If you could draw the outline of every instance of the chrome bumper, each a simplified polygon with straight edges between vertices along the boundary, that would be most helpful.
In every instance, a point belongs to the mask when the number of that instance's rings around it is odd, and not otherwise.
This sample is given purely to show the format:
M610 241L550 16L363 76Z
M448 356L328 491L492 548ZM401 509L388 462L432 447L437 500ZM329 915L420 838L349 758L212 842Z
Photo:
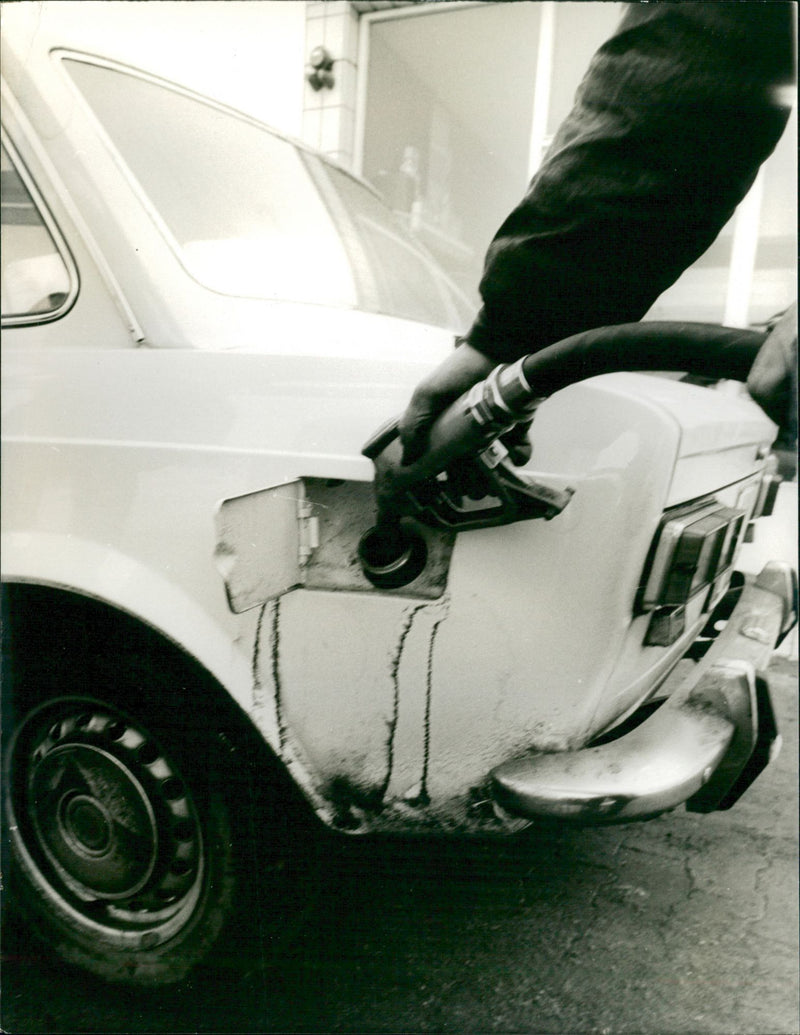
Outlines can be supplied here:
M797 620L797 576L788 566L768 563L753 584L746 585L726 625L686 680L650 718L616 741L571 752L522 756L499 765L490 775L491 795L504 811L527 818L548 818L587 824L619 822L649 818L684 803L690 811L706 812L730 807L777 753L780 743L766 682L758 673L767 666L774 647Z

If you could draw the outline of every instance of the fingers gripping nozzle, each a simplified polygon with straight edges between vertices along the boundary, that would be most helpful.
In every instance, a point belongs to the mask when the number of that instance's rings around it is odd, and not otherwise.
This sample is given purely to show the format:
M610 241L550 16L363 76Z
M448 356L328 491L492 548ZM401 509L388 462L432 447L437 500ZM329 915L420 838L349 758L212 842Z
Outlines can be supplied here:
M412 463L403 465L397 418L382 426L365 445L362 453L374 462L378 522L362 539L358 552L365 575L377 586L387 565L392 568L392 585L406 585L421 572L425 562L421 548L412 546L411 540L422 537L405 518L413 518L428 525L457 531L505 524L531 517L552 518L566 506L574 492L560 480L515 468L498 438L518 423L530 421L539 401L525 378L521 361L497 368L447 408L431 426L426 452Z

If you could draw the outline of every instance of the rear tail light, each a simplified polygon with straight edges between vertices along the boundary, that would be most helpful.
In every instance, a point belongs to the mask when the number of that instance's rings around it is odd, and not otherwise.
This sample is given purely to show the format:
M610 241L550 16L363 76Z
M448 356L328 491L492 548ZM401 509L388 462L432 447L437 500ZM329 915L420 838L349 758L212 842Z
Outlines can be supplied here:
M774 454L770 454L765 461L764 473L760 486L758 498L752 514L753 519L769 516L773 514L777 493L782 480L779 470L779 464L778 457Z
M747 512L726 507L713 500L690 508L682 507L666 512L660 524L640 591L640 611L653 613L645 640L646 645L670 645L681 636L685 627L685 608L688 602L704 591L708 597L702 610L708 610L723 591L744 529Z
M752 542L754 538L755 520L761 517L768 517L773 514L779 486L783 480L779 472L779 463L778 458L775 454L771 454L765 459L764 473L759 487L758 496L745 535L745 542Z

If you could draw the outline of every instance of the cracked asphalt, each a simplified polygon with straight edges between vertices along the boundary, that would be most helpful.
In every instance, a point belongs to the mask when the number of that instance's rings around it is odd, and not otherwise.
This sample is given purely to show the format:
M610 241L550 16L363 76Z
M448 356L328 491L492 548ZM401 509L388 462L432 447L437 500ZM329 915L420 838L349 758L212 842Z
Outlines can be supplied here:
M6 933L3 975L3 1029L10 1032L498 1032L545 1033L793 1035L798 1032L798 863L797 663L777 658L772 667L772 684L784 745L780 757L730 812L701 816L678 811L645 824L589 830L531 831L511 842L338 841L326 848L324 876L318 877L305 913L281 942L239 932L220 947L211 961L172 992L138 994L105 987L41 957L12 923Z

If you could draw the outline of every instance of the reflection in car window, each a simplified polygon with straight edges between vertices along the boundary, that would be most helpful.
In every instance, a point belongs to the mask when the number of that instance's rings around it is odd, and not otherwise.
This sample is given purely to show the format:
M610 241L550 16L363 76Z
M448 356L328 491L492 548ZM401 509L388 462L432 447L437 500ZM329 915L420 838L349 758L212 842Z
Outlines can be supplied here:
M70 296L71 281L68 269L38 208L4 146L0 145L0 306L4 323L36 322L57 316L64 310Z
M225 294L363 308L403 317L450 325L453 307L443 304L441 283L431 276L432 266L410 242L402 241L399 225L389 232L386 215L374 215L381 205L366 187L350 179L347 202L354 230L364 238L355 262L353 248L342 241L343 226L334 219L298 149L261 125L149 79L98 64L67 58L63 62L154 209L156 217L190 275L203 285ZM353 219L352 212L361 205L363 218ZM374 266L367 276L358 261ZM367 278L378 290L364 290Z
M426 261L417 246L413 245L392 213L354 178L331 164L321 163L353 223L363 249L361 253L364 269L357 260L353 260L356 276L364 280L368 275L377 294L379 310L442 326L451 326L456 321L459 325L453 329L465 330L469 323L469 317L432 260Z

